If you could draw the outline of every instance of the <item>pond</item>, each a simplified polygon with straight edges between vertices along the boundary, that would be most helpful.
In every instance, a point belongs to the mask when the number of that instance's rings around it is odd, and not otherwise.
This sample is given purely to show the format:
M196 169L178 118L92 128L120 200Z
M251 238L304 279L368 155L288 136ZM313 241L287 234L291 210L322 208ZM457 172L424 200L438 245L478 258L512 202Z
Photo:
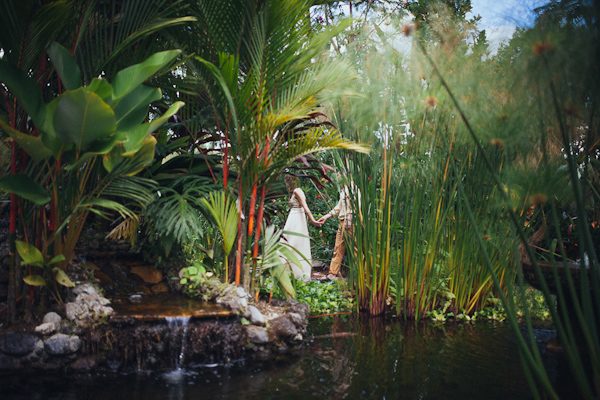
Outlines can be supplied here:
M521 366L514 336L506 323L480 322L447 326L418 325L379 318L366 320L353 315L310 319L308 341L302 349L284 354L276 358L262 361L239 361L230 366L214 365L184 365L183 370L140 372L132 374L101 373L93 374L71 374L37 373L33 376L13 373L0 373L0 389L4 400L49 400L108 399L112 400L199 399L420 399L530 399L531 395ZM556 380L556 354L544 351L545 342L555 334L552 330L537 330L538 341L550 366L552 379Z

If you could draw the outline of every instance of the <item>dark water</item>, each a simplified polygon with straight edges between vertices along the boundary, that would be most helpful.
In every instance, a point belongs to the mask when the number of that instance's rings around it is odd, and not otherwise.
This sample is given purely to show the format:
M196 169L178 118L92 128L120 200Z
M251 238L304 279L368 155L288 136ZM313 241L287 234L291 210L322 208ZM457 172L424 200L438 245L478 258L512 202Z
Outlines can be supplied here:
M311 319L308 343L300 351L267 361L242 361L230 366L186 366L180 371L141 372L127 375L106 373L100 374L36 373L31 375L0 373L0 400L28 399L60 400L99 399L119 400L190 399L457 399L530 399L531 395L521 366L514 338L507 324L482 322L450 327L419 326L381 319L359 320L355 317Z

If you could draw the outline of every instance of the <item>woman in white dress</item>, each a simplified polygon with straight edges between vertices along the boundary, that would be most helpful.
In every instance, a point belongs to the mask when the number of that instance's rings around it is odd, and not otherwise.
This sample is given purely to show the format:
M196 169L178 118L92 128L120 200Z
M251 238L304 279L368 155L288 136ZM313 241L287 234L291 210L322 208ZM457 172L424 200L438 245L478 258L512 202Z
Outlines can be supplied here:
M297 258L301 261L301 265L297 265L289 260L282 256L285 262L291 270L296 279L301 279L307 282L311 280L312 263L310 240L308 236L307 215L312 224L318 226L322 225L313 216L306 202L306 197L302 189L298 187L298 178L292 175L285 175L285 183L290 195L289 203L290 209L288 217L285 224L284 231L296 233L303 236L287 234L282 235L282 241L303 255Z

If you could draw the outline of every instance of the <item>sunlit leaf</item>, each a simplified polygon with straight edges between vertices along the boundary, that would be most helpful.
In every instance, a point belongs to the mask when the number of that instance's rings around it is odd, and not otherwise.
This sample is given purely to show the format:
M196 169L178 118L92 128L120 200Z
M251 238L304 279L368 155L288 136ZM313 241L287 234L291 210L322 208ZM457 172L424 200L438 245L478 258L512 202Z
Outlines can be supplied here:
M91 143L97 140L105 138L115 132L116 126L116 120L113 110L97 94L88 92L82 88L76 90L67 92L62 95L55 111L53 125L58 137L63 141L67 143L74 143L77 149L81 149L86 147Z
M58 283L66 287L75 287L75 285L70 279L64 271L57 267L53 268L53 270L55 274L55 278Z
M45 280L42 276L38 275L29 275L25 277L24 276L23 281L26 283L31 286L43 286L47 285Z
M21 265L32 265L34 266L43 267L44 261L43 256L39 249L34 246L23 241L17 240L15 242L18 253L22 260Z

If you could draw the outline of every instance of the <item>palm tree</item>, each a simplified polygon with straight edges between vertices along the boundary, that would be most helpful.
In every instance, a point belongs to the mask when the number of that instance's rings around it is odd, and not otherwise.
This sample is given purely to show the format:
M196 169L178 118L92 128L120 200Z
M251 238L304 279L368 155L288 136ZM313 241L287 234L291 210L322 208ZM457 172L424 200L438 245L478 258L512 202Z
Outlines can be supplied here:
M342 25L319 34L312 34L307 13L314 1L298 0L247 1L235 0L223 4L205 0L190 4L190 11L197 21L180 39L186 49L196 54L186 62L184 75L169 95L172 99L185 99L187 106L179 115L188 132L210 132L218 150L223 155L222 170L223 187L237 194L241 211L239 215L235 276L235 283L240 284L244 235L248 237L248 250L253 244L252 259L257 259L266 192L282 170L300 157L327 149L342 148L366 152L366 147L344 139L328 120L322 110L330 98L351 92L338 89L348 84L354 75L348 65L328 59L324 53L331 38L346 26Z

